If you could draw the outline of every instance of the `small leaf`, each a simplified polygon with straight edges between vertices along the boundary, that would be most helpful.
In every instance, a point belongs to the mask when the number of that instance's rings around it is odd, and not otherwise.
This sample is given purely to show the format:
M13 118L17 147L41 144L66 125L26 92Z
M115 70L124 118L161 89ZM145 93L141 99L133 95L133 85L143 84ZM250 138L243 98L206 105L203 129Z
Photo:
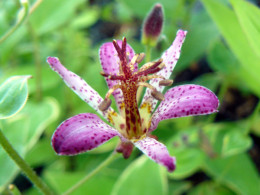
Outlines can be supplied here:
M27 80L31 77L29 76L13 76L5 81L0 87L0 119L2 119L10 117L15 114L22 109L25 104L27 100L28 94L28 89Z

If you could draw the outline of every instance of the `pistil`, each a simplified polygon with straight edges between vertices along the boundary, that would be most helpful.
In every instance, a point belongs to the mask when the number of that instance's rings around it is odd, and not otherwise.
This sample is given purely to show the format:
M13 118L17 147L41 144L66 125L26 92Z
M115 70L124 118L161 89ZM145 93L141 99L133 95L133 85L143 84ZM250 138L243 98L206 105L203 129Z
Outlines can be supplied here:
M137 100L137 91L139 86L144 86L152 89L151 95L157 100L161 101L165 98L162 93L156 90L156 88L145 82L151 79L156 78L162 79L161 85L169 85L173 82L171 80L167 80L163 77L155 74L156 73L165 67L162 58L154 62L150 62L142 66L138 71L134 71L134 65L137 63L141 63L145 56L145 53L137 54L132 58L130 62L126 50L126 38L123 38L122 45L121 49L120 47L114 39L113 44L117 53L118 57L120 61L119 68L119 73L115 75L112 75L108 73L101 72L101 75L109 79L118 81L118 83L111 88L109 90L103 102L100 104L99 109L104 111L110 107L111 101L109 98L112 93L117 89L121 90L123 94L124 101L123 101L125 113L125 131L124 135L130 140L136 141L143 138L146 134L147 129L147 125L142 125L141 117L139 112Z

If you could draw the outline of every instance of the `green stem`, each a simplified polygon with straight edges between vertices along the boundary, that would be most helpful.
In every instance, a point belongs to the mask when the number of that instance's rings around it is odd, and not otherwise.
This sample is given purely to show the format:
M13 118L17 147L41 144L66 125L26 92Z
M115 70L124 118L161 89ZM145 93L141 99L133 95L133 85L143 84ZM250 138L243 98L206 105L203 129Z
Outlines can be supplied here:
M77 189L82 185L88 180L95 175L105 167L117 158L118 158L120 154L115 152L113 152L110 156L97 167L91 172L87 175L81 180L77 183L64 193L62 194L64 195L68 195L75 191Z
M146 53L144 54L146 54L145 58L145 62L147 63L151 61L151 55L152 47L150 45L146 45Z
M16 151L12 146L8 140L3 133L1 129L0 130L0 144L1 144L3 148L14 162L15 162L26 175L30 180L42 193L46 195L50 195L54 194L48 187L41 179L41 178L36 175L36 174L32 169L24 160Z
M18 15L18 17L16 24L0 38L0 44L4 41L11 35L15 32L18 27L20 27L20 26L26 19L29 14L29 4L27 0L21 0L20 3L21 1L22 8L20 12ZM22 14L20 17L19 14L20 14Z

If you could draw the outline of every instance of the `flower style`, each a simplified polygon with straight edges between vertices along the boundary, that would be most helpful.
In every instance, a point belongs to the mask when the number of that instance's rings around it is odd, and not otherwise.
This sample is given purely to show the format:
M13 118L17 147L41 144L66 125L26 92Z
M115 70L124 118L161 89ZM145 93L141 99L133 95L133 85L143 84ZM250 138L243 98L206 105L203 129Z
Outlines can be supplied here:
M159 142L151 136L151 132L157 128L159 122L166 119L197 115L209 114L217 111L219 103L218 98L207 88L197 85L184 85L171 88L163 96L162 92L165 86L171 85L173 81L168 79L179 58L181 47L184 41L187 31L179 30L175 39L171 46L166 50L160 59L156 61L147 63L138 70L138 64L144 59L144 54L135 54L132 48L126 43L126 39L111 42L103 44L100 49L100 59L103 70L100 74L106 78L109 89L104 99L81 78L68 70L61 64L58 58L52 57L48 57L47 61L53 70L59 74L68 86L112 125L110 126L101 120L97 115L90 113L83 113L72 117L61 123L53 135L52 140L52 145L57 154L62 155L75 155L95 148L116 136L120 136L121 142L117 148L117 152L121 152L125 158L129 158L134 145L138 148L145 154L155 162L164 166L171 172L175 169L176 162L175 158L170 155L165 145ZM140 106L138 106L137 99L137 90L141 85L147 88ZM114 111L110 106L112 101L109 98L112 94L115 99L118 111ZM155 111L158 100L161 102Z

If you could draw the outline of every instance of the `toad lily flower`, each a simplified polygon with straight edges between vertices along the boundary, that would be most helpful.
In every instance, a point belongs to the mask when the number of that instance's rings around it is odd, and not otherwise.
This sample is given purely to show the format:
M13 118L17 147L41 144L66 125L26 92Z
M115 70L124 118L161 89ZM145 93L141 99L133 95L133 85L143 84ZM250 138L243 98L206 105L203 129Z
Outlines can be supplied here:
M81 78L68 70L61 64L58 58L52 57L48 57L47 61L53 70L57 72L71 89L108 121L113 126L110 126L101 120L97 115L90 113L83 113L72 117L63 122L57 129L52 138L52 145L57 154L62 155L74 155L91 150L106 142L110 139L116 136L120 136L121 142L117 148L117 152L122 152L125 158L129 157L134 145L138 148L145 154L155 162L164 166L171 172L175 169L176 161L174 157L170 156L166 147L155 139L149 134L157 128L159 122L166 119L205 114L216 112L219 103L217 97L209 89L196 85L184 85L171 88L163 96L162 92L164 87L172 84L172 80L168 80L180 55L180 51L187 32L179 30L173 43L160 59L154 62L145 63L139 70L137 65L144 59L144 54L134 54L133 50L126 42L125 38L121 41L115 41L103 44L100 49L100 59L103 70L100 74L106 78L109 89L104 99ZM140 106L138 106L137 99L137 91L140 85L147 88ZM113 95L119 112L114 111L110 106L112 101L108 98ZM159 99L161 102L155 111L154 110Z

